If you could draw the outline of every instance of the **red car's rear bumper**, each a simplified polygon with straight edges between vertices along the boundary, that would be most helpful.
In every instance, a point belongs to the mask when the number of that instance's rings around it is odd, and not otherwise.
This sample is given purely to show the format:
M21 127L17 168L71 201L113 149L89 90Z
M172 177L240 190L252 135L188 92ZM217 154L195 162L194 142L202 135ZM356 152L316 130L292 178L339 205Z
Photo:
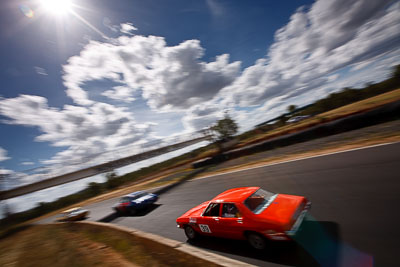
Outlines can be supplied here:
M311 202L307 202L307 203L303 209L290 230L285 232L287 236L292 236L296 234L302 222L303 221L306 214L310 209L311 207Z

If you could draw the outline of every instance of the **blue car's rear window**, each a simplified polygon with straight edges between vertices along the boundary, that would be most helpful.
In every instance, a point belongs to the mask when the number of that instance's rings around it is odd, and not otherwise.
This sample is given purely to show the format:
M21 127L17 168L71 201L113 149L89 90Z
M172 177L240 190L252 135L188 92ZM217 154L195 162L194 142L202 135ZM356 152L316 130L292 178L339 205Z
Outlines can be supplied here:
M124 203L129 202L144 196L148 194L149 193L143 192L136 192L138 193L133 193L129 195L125 196L120 199L120 203Z

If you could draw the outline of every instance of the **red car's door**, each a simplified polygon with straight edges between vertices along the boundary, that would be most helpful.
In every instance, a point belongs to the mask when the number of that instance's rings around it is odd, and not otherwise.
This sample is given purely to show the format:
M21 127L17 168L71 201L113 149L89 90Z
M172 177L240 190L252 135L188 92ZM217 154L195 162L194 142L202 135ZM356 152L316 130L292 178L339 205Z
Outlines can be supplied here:
M222 213L219 219L218 227L219 235L226 238L241 239L243 238L243 230L244 232L243 219L242 214L235 204L231 203L224 203L222 206Z
M196 224L197 224L201 233L207 235L219 236L221 234L219 225L220 217L219 217L221 205L220 203L210 203L206 209L202 216L198 217Z

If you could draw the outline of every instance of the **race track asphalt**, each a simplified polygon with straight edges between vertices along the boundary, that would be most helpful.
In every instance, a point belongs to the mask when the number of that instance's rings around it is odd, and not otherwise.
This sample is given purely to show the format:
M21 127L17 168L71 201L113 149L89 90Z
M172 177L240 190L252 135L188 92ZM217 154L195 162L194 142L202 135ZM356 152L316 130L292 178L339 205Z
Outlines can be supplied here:
M205 201L230 188L246 186L259 186L273 192L307 196L313 203L312 209L294 242L270 243L266 251L258 252L251 249L246 242L212 238L205 238L195 242L192 245L235 259L259 266L399 266L399 259L400 185L400 143L395 143L305 159L188 181L163 193L155 206L134 216L118 217L112 215L111 207L118 199L111 199L86 206L91 212L90 220L107 222L134 228L183 242L187 240L182 230L176 227L175 219L189 209ZM53 216L40 222L45 223L54 220Z

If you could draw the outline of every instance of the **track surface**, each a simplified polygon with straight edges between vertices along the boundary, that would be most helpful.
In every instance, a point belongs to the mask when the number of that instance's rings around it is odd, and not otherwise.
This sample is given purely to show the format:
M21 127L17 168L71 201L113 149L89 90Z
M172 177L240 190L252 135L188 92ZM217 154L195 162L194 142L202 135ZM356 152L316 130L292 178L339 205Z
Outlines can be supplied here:
M90 220L101 220L153 233L180 241L187 241L182 229L176 228L175 219L189 209L230 188L246 186L259 186L274 192L307 196L313 203L312 209L295 242L271 243L266 251L261 253L251 250L246 242L211 238L204 238L191 245L203 248L222 255L259 266L279 266L283 265L300 266L390 266L398 266L400 206L400 143L391 144L306 159L189 181L182 184L162 194L156 206L133 217L113 217L111 207L116 202L116 198L86 206L91 212ZM41 222L47 222L55 218L50 218Z

